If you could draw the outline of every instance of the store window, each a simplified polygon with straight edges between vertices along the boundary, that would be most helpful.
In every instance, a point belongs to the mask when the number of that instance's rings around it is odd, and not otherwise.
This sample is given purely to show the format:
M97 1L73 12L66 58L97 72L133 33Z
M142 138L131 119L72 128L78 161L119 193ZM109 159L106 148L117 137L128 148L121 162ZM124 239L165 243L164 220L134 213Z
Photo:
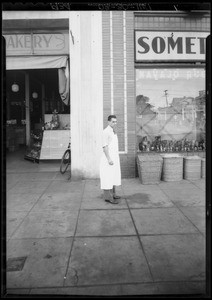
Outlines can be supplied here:
M165 151L169 152L205 150L205 70L202 68L170 68L142 68L136 69L136 124L137 146L137 151L157 151L161 152Z

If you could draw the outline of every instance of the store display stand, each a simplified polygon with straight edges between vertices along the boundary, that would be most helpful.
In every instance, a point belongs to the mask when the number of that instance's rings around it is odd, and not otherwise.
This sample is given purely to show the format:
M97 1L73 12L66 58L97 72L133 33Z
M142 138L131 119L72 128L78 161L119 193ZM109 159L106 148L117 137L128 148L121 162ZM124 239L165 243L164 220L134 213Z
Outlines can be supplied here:
M32 141L31 146L27 151L27 152L24 157L25 160L28 160L34 163L39 163L40 158L40 154L42 142L42 135L41 131L38 135L34 134L31 135L31 139L33 139L33 143Z
M26 160L32 161L34 164L35 162L39 163L39 159L35 158L33 158L33 157L29 155L25 155L24 158Z

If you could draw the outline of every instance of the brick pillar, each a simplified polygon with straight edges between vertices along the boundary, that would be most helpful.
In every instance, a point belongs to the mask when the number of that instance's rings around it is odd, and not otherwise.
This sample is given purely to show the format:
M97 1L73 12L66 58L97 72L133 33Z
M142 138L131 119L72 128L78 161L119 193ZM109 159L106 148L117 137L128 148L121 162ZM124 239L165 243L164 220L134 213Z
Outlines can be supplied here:
M103 117L104 127L107 126L107 116L112 113L116 115L118 120L118 127L119 147L121 163L122 178L131 177L135 177L135 149L136 145L135 140L135 94L134 61L134 16L132 11L102 11L103 43Z

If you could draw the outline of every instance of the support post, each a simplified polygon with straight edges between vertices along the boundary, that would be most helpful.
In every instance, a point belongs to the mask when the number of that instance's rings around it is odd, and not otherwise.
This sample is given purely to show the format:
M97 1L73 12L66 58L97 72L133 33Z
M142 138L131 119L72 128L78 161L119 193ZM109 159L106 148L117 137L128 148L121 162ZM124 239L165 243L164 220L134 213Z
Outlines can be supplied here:
M25 97L26 113L26 145L29 146L30 144L30 113L30 94L29 77L29 73L25 72Z

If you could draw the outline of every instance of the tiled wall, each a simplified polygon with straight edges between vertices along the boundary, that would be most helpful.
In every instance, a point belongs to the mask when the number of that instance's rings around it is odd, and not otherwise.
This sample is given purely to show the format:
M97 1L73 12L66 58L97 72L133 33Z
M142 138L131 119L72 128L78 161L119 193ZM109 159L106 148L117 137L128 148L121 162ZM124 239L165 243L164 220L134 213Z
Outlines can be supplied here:
M152 13L149 17L146 13L137 14L136 13L135 20L135 29L150 30L169 30L174 29L172 30L195 31L210 31L210 22L209 13L191 13L189 14L185 13L181 13L177 14L168 12L170 13L164 13L160 15L156 13Z
M132 11L105 11L103 14L103 93L103 111L104 127L107 127L107 119L108 115L113 114L117 116L119 132L118 133L121 164L122 178L131 177L135 177L135 95L134 60L134 16Z

